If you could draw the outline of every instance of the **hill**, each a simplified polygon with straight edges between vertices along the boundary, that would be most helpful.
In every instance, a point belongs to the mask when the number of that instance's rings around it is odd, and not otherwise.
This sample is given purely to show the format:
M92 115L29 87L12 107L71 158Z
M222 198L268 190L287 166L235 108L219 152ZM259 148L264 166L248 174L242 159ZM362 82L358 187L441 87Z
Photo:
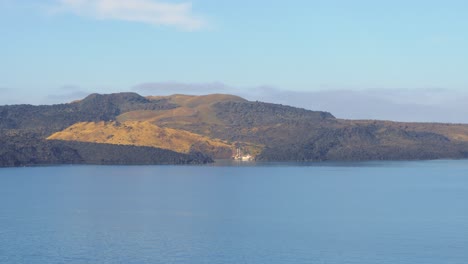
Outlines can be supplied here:
M202 151L207 155L218 158L230 158L232 154L232 150L233 146L220 140L212 139L208 137L181 130L160 127L147 121L141 122L136 121L118 122L81 122L73 125L62 131L53 134L46 139L51 140L56 140L86 142L101 143L123 145L145 146L171 150L181 153L189 153Z
M105 144L50 141L45 139L53 134L79 122L90 122L109 121L113 120L122 113L138 109L144 110L169 109L177 107L164 99L150 100L135 93L119 93L106 95L92 94L81 100L66 104L32 106L34 105L14 105L0 106L0 166L16 166L50 164L158 164L172 164L205 163L213 160L200 153L194 153L186 154L154 148L131 146L111 145Z
M105 144L87 143L70 141L44 140L34 133L19 131L10 132L0 131L0 167L64 164L104 164L108 165L112 164L127 165L164 164L200 164L212 162L212 159L200 153L181 154L173 151L149 147L145 147Z
M379 160L468 158L468 124L407 123L371 120L346 120L338 119L328 112L314 111L282 105L260 102L252 102L233 95L217 94L201 96L178 95L144 97L134 93L120 93L107 95L93 94L73 103L45 106L20 105L0 106L1 165L84 163L135 164L201 163L208 162L213 158L228 158L238 148L255 156L257 160L274 161ZM148 155L159 158L148 159Z

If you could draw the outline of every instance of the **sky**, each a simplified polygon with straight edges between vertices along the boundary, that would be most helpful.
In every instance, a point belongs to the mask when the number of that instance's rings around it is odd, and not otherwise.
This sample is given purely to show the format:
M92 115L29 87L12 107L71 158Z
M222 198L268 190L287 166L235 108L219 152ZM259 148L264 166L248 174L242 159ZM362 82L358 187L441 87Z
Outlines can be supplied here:
M309 109L331 111L336 117L358 119L384 119L402 121L468 122L468 108L465 104L468 94L468 0L391 0L303 0L276 1L252 0L223 1L212 0L0 0L0 104L43 104L58 103L81 98L92 92L103 93L133 91L145 95L155 95L176 93L203 94L220 92L237 94L250 99L288 104Z

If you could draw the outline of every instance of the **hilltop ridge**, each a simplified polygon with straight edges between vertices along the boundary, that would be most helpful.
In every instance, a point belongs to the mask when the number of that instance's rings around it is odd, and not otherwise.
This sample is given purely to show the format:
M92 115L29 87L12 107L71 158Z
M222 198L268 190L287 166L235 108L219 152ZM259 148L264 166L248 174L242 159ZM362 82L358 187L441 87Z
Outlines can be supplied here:
M83 153L83 148L101 149L103 157L113 147L131 147L144 153L152 149L170 151L181 158L171 160L176 163L181 162L201 163L208 162L213 158L229 158L238 147L258 160L274 161L373 160L462 158L468 158L468 124L408 123L371 120L349 120L337 119L329 112L315 111L283 105L247 100L238 96L226 94L214 94L198 96L177 94L168 96L144 96L134 93L118 93L113 94L92 94L80 100L66 104L36 106L28 105L0 106L0 130L2 150L0 154L0 166L15 164L42 164L88 162ZM151 161L137 155L128 163L135 164L140 162L156 164L164 158L161 156ZM125 164L125 159L114 155L114 161ZM43 155L53 155L56 159L44 159ZM60 159L58 153L72 153L63 156L68 158Z

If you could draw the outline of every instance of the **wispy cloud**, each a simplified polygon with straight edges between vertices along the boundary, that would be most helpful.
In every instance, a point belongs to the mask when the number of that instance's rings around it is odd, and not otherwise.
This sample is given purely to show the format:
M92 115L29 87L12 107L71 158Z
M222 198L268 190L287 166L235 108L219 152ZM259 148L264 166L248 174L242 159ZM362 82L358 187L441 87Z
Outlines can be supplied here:
M355 119L380 119L396 121L413 122L437 122L460 123L468 123L468 117L464 114L468 112L468 104L465 103L468 99L468 92L445 89L383 89L351 90L347 89L339 90L297 91L284 90L272 87L258 87L250 90L239 95L251 100L258 100L286 104L313 110L329 111L338 118Z
M56 104L67 103L76 100L82 99L91 93L91 92L81 88L79 86L73 85L65 85L61 87L60 87L52 94L50 94L40 102L43 104Z
M33 96L31 92L28 93L21 89L15 89L11 87L7 87L3 86L1 87L0 88L0 105L7 105L22 104L31 103L33 98L32 99Z
M80 16L90 17L96 19L102 19L119 20L137 22L160 26L172 26L184 30L192 31L201 29L205 27L207 23L203 18L198 16L193 13L191 2L177 3L172 3L153 0L58 0L58 5L56 10L64 12L70 12Z
M235 94L250 100L285 104L312 110L327 111L339 118L352 119L379 119L408 122L436 122L459 123L468 123L468 118L466 114L468 110L468 92L463 91L438 88L400 89L339 89L333 88L310 91L299 91L287 90L267 85L252 87L234 87L220 82L202 83L158 82L144 83L133 87L134 91L147 95L166 95L178 93L199 95L213 93L224 93Z
M221 93L232 92L234 89L226 84L218 82L200 83L192 83L170 82L150 82L140 84L133 87L134 91L142 93L146 95L165 95L181 93L185 94L189 94L198 95L212 93Z

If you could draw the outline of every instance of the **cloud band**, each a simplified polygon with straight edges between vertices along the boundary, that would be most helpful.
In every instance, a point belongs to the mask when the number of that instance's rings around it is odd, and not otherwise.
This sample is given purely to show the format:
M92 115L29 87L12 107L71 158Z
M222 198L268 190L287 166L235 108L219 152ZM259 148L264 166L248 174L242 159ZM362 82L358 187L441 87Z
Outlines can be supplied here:
M59 0L59 10L72 13L81 16L91 17L95 19L104 19L119 20L137 22L160 26L172 26L184 30L192 31L201 29L207 25L204 19L193 14L191 3L187 2L183 3L171 3L149 0Z

